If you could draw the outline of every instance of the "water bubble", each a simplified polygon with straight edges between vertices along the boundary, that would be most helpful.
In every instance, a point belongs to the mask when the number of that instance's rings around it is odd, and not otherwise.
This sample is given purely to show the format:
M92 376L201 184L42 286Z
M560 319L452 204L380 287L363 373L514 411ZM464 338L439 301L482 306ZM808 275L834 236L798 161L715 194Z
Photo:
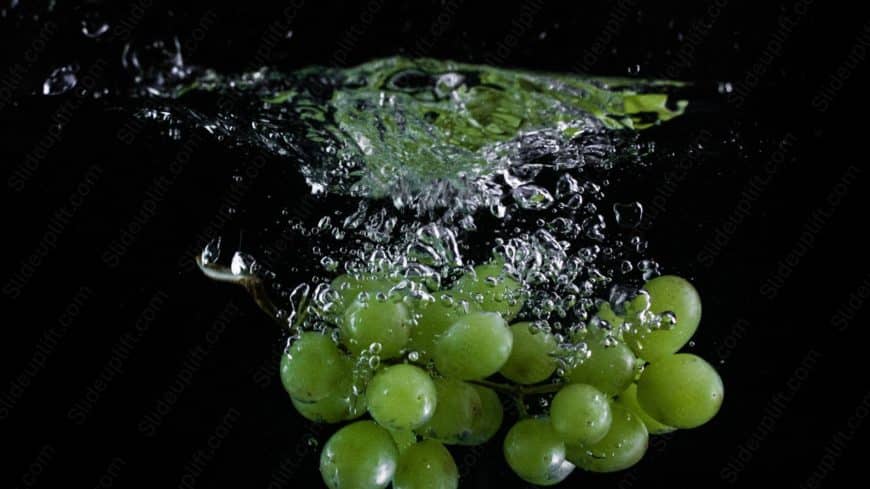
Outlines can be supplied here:
M201 253L200 258L203 265L207 265L218 261L220 256L221 248L221 236L213 239L206 244Z
M99 38L109 30L110 26L108 22L99 14L96 12L87 12L81 20L81 32L87 37L94 39Z
M256 260L250 255L236 250L231 260L231 264L230 268L232 273L235 275L247 275L251 274L256 263Z
M643 215L643 207L638 201L625 204L621 203L615 203L613 206L613 211L617 224L625 228L629 228L629 229L638 227L642 221Z
M541 187L533 185L526 185L521 187L516 188L512 193L514 200L521 208L529 210L540 210L547 209L553 203L554 199L547 190Z
M54 69L49 75L43 83L42 90L42 95L59 95L67 92L73 89L77 84L77 78L78 66L73 63L68 65L64 65Z

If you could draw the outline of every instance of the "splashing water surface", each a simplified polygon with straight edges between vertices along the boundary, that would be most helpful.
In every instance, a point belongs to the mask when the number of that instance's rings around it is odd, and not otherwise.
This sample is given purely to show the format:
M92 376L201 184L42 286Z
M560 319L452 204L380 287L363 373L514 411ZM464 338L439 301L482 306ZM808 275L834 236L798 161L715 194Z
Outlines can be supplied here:
M390 277L394 290L367 300L384 300L397 295L409 300L439 300L432 293L448 286L473 266L496 257L504 262L505 274L519 281L524 305L519 317L556 334L568 364L584 356L585 344L571 340L586 326L602 299L618 310L638 293L638 284L658 274L658 264L645 255L646 244L637 229L644 216L641 202L607 203L604 193L614 168L641 163L649 148L638 142L637 132L680 115L688 103L673 97L680 83L542 74L423 59L388 58L349 69L313 68L287 73L264 69L236 76L178 67L159 76L143 70L139 76L140 117L166 124L168 134L179 137L178 127L202 128L230 146L254 148L275 157L304 178L316 212L299 214L276 205L274 223L266 234L279 235L292 256L275 257L276 247L256 242L222 255L220 236L202 251L200 266L211 277L247 284L260 304L290 329L291 339L304 329L331 329L329 317L341 294L331 282L338 275ZM377 347L362 359L369 368L377 365ZM641 315L655 328L662 318ZM422 353L409 350L406 354L413 361ZM131 55L128 61L138 67L139 59Z

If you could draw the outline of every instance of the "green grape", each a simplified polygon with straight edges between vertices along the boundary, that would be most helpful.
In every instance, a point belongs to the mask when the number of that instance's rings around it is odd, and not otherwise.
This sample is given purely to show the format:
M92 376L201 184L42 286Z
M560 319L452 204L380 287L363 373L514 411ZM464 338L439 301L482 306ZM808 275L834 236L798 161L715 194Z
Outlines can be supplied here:
M393 489L457 489L459 477L458 469L452 456L442 443L434 440L425 440L410 447L400 456L393 482Z
M480 312L470 314L460 319L448 328L435 342L434 358L436 367L446 377L464 380L484 378L497 372L506 362L510 354L513 342L513 337L506 323L499 314L490 312Z
M724 389L721 379L715 369L703 359L693 354L681 353L662 358L646 367L638 382L637 393L639 404L651 417L665 424L679 428L694 428L707 422L715 416L723 402Z
M311 402L321 400L339 391L342 386L342 380L350 376L352 367L350 360L339 350L337 345L328 337L318 332L303 332L282 357L280 365L280 374L283 386L292 397L303 402Z
M648 432L641 419L619 404L611 403L612 419L611 428L603 439L596 443L588 445L567 445L567 458L585 471L598 472L614 472L626 469L637 463L645 454L648 444Z
M337 392L317 401L305 402L291 397L291 401L298 412L305 418L315 422L334 423L354 419L362 415L366 411L365 401L362 397L353 395L352 390L352 381L351 376L342 381L342 388Z
M676 352L687 343L696 331L701 318L701 302L698 292L688 281L676 276L661 276L648 281L643 288L649 295L649 311L658 315L670 311L676 315L676 323L672 326L650 331L640 326L625 332L623 336L626 342L638 356L650 362Z
M504 440L503 452L507 463L516 474L526 481L537 485L548 486L557 484L566 478L574 470L574 465L566 459L566 446L547 418L532 418L519 421L508 432Z
M663 434L675 431L677 428L665 425L655 420L641 408L637 398L637 386L633 382L625 391L618 396L616 402L622 405L627 409L640 418L645 425L650 434Z
M406 451L410 447L417 443L417 434L410 430L387 430L389 431L400 454Z
M556 394L552 401L550 414L551 422L555 431L569 444L582 444L586 445L598 442L608 433L612 422L612 415L609 401L605 395L590 385L582 384L571 384L566 386Z
M436 294L436 300L432 302L420 302L416 310L418 314L416 324L412 328L408 348L417 352L420 356L419 360L426 362L431 357L436 339L451 325L468 312L474 312L480 308L474 303L464 300L464 305L460 304L460 300L454 298L447 294ZM467 305L468 311L464 310Z
M398 451L389 432L372 421L357 421L338 430L325 444L320 457L320 469L323 480L330 489L383 489L389 484L396 470L398 455Z
M500 371L503 376L515 382L522 384L532 384L543 381L550 377L556 369L556 360L551 354L557 350L557 343L552 334L541 331L532 333L531 329L534 323L522 322L511 325L510 329L513 337L513 346L509 358Z
M492 389L485 387L476 385L472 385L479 395L481 402L481 409L476 414L472 422L470 434L466 439L458 441L458 444L465 445L479 445L488 441L496 434L502 423L504 414L501 401L496 393Z
M373 298L364 302L358 300L351 304L345 312L344 319L341 324L341 335L343 343L351 352L358 354L362 351L369 348L373 343L379 343L381 347L379 354L382 359L388 359L398 357L408 341L410 330L408 310L404 304L388 301L382 302Z
M436 389L435 385L427 373L419 367L407 364L400 364L385 368L374 376L369 383L366 392L366 399L369 412L380 425L393 430L408 430L416 428L430 420L435 411L437 402Z
M339 295L339 313L359 298L360 293L365 292L372 296L378 293L386 293L396 284L392 281L374 276L370 276L358 278L354 276L345 274L337 277L332 281L331 286ZM376 298L371 297L372 301Z
M445 443L452 444L463 442L471 437L473 433L475 419L479 416L483 408L480 396L471 384L457 380L447 379L435 379L435 383L438 400L434 415L427 423L416 431L424 437L436 439Z
M630 348L621 342L608 343L604 331L593 327L585 340L591 356L584 359L567 372L565 376L569 383L579 383L591 385L606 394L612 396L621 393L634 381L637 371L636 359Z
M617 333L617 335L625 321L624 318L616 314L609 303L603 302L595 315L600 319L607 322L611 330Z
M521 284L504 272L504 265L502 260L496 260L475 267L474 271L470 272L458 279L453 288L461 296L468 297L470 302L477 302L483 311L500 313L508 321L512 320L519 313L524 303L524 299L521 293Z

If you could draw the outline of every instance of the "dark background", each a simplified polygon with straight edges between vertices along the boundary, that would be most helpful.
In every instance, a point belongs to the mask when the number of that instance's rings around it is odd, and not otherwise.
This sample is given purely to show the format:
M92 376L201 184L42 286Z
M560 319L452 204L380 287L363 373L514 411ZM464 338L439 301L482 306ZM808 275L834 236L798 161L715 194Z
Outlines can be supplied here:
M119 1L24 5L0 0L0 122L3 126L0 156L8 180L3 192L3 328L0 388L0 436L8 448L1 464L1 487L319 487L318 453L332 429L306 423L294 411L275 374L281 334L240 288L207 280L192 265L192 256L214 231L209 226L229 192L242 156L205 137L196 145L184 170L165 190L148 189L184 147L149 127L133 126L115 98L32 97L56 66L76 62L82 71L105 59L98 86L114 90L129 85L130 74L120 66L123 45L175 34L181 39L186 62L235 73L267 64L289 69L314 64L344 66L395 53L546 70L695 80L704 94L721 82L730 82L730 94L702 98L699 110L649 134L665 156L648 168L632 172L610 191L652 203L700 129L712 135L649 227L650 252L667 270L692 277L705 300L705 317L692 349L717 365L726 384L726 401L718 417L702 428L653 439L647 458L629 471L608 476L577 472L564 484L588 487L724 487L772 484L778 487L841 487L854 478L866 456L866 422L870 401L865 356L867 265L865 183L865 84L857 75L866 65L870 17L817 2L698 2L693 5L627 2L582 2L582 6L463 2L297 2L298 8L238 2L230 6L140 2L143 13ZM455 451L465 487L524 487L501 460L500 438L480 450ZM108 20L110 31L94 40L81 34L81 18ZM776 170L750 193L744 190L768 168ZM47 148L27 172L23 162L39 148ZM64 121L54 115L71 99L74 109ZM285 33L278 42L264 42L271 27ZM129 245L111 246L134 227ZM135 220L147 205L147 218Z

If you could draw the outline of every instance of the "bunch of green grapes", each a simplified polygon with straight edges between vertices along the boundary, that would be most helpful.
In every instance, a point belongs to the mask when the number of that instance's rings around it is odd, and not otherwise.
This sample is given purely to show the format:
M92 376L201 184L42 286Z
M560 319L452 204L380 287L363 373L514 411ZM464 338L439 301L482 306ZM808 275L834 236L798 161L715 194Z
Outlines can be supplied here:
M636 464L646 452L649 435L699 426L715 416L723 400L723 385L716 371L699 356L677 352L695 332L700 318L700 300L693 286L679 277L662 276L645 283L644 292L619 315L605 302L596 317L571 344L538 323L512 322L522 310L526 296L520 282L506 273L501 260L483 264L459 279L450 289L432 293L433 300L423 300L398 291L395 282L380 276L364 277L341 276L332 283L337 299L329 314L338 335L306 331L293 340L281 362L281 379L298 412L312 421L338 423L368 415L370 419L354 421L335 432L323 447L319 470L330 489L382 489L391 484L397 489L457 489L459 481L457 466L445 445L476 445L486 443L499 431L505 417L503 402L516 402L520 417L504 436L503 451L507 464L524 481L543 486L558 484L578 467L588 472L614 472ZM528 416L525 397L553 394L547 415ZM565 364L563 352L582 341L585 358ZM367 363L372 370L358 386L358 365Z

